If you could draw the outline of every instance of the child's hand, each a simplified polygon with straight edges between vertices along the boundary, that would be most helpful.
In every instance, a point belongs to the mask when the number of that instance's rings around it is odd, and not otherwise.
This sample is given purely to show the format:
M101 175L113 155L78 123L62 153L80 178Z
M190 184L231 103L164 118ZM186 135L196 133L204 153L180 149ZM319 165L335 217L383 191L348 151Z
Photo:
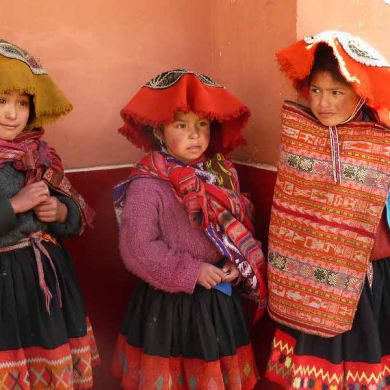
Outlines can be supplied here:
M206 288L206 289L210 289L221 282L224 275L223 271L217 267L211 264L207 263L202 263L200 267L199 275L198 276L197 283Z
M68 211L66 205L59 201L56 197L50 196L44 201L35 207L34 206L34 211L37 217L40 221L48 223L53 222L61 222L61 223L65 222L67 217Z
M48 199L49 195L49 189L45 182L41 181L24 186L15 196L13 196L10 200L12 206L15 213L22 213L32 209L42 202Z
M224 276L222 280L225 282L231 282L236 279L239 275L239 271L235 264L231 262L227 262L222 268L223 273L224 271Z

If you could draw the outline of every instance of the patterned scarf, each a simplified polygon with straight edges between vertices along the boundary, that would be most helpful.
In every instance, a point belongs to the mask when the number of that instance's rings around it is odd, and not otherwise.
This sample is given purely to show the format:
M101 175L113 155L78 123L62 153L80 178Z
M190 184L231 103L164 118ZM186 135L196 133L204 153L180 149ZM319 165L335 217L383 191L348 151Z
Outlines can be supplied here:
M257 302L257 309L255 320L259 318L265 310L267 293L265 280L266 264L260 243L254 239L251 218L253 214L253 207L249 200L239 192L239 186L235 170L232 164L220 154L216 154L211 160L197 161L190 166L184 164L170 156L159 152L152 152L137 164L126 181L118 184L114 189L114 203L117 215L119 217L124 204L127 186L136 177L153 177L170 182L176 196L187 212L192 224L200 226L222 254L236 265L240 273L244 293L250 298Z
M42 141L41 138L44 133L42 129L29 131L23 131L11 142L0 139L0 169L7 164L12 164L17 170L26 172L26 176L25 185L29 184L42 180L46 182L49 187L70 198L76 202L82 214L82 228L87 224L91 224L94 214L94 210L90 209L81 196L72 186L64 174L63 167L60 158L56 153L54 149L48 146L46 142Z

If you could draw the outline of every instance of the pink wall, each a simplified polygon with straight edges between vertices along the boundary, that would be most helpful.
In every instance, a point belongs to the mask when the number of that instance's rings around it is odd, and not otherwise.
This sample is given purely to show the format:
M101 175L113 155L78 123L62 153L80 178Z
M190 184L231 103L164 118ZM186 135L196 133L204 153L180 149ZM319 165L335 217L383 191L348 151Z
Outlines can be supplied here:
M292 99L296 96L288 81L281 76L273 54L280 48L286 46L295 40L296 34L296 0L271 1L255 0L238 0L236 1L212 1L212 40L215 65L213 74L249 106L252 112L252 116L245 133L248 142L247 146L239 148L233 155L236 159L272 164L276 161L278 148L280 129L279 114L282 101L287 98Z
M183 0L83 0L40 0L34 1L20 0L7 3L7 12L0 15L1 36L27 49L42 60L43 64L76 106L72 114L47 129L47 139L57 148L67 167L84 167L125 163L138 160L141 154L121 137L116 135L116 129L121 125L119 110L136 90L148 79L159 72L176 67L185 67L209 74L222 83L251 107L254 115L247 132L250 147L241 149L237 154L240 158L271 163L275 158L278 135L278 112L282 96L291 95L292 91L286 82L279 77L272 54L275 49L293 41L295 37L295 0L283 0L283 8L266 0L199 0L195 1Z
M298 38L325 30L340 30L349 32L360 37L375 47L385 57L390 61L390 48L389 44L390 28L390 4L386 4L384 0L320 0L314 2L310 0L297 0L297 34Z
M80 167L122 163L137 159L141 156L123 137L117 136L116 130L121 124L119 110L140 86L153 75L163 70L184 65L205 72L209 71L210 44L208 0L198 0L192 7L187 0L166 1L162 0L87 0L83 1L55 0L40 0L32 2L23 0L16 2L9 2L7 12L7 23L2 23L2 36L26 48L40 59L74 104L75 109L67 118L47 129L47 139L57 148L67 167Z
M390 49L386 38L390 33L390 7L382 0L282 0L277 1L261 0L86 0L82 1L70 0L20 0L7 3L7 11L0 14L1 36L22 46L41 59L43 63L76 107L70 115L47 129L47 138L58 150L68 168L75 168L126 163L138 160L142 154L115 132L121 124L119 110L145 81L161 71L178 67L194 69L208 74L227 87L251 108L253 115L245 133L249 143L235 151L233 156L240 160L276 164L279 138L279 110L283 99L294 99L296 95L286 79L279 71L273 53L303 36L327 29L343 29L359 35L377 47L390 59Z

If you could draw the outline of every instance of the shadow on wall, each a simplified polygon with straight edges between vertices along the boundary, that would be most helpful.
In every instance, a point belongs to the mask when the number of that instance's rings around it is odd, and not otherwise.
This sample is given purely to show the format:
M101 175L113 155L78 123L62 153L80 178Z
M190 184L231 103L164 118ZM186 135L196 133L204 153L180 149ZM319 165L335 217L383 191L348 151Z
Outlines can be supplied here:
M97 213L94 223L94 229L87 229L83 236L70 240L66 244L71 253L77 269L81 286L95 334L102 362L101 366L95 367L95 390L120 390L119 382L110 375L110 366L115 347L116 338L119 331L130 294L134 285L135 279L124 267L120 258L118 248L118 231L111 199L111 190L114 184L126 178L128 174L128 168L119 169L69 173L68 176L76 188L80 191ZM255 226L257 235L265 245L272 199L272 194L276 176L275 172L237 164L242 190L250 193L256 208ZM256 358L261 376L263 377L269 353L273 330L273 324L266 315L257 323L252 331L253 341ZM256 389L278 389L277 385L271 385L262 378Z

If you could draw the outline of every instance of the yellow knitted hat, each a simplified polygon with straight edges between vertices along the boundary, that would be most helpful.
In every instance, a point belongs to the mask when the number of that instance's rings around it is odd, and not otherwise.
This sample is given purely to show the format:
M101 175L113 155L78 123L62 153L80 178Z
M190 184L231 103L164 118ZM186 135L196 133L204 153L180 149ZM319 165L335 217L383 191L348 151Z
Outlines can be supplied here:
M0 39L0 93L15 90L31 95L34 103L34 115L28 124L27 128L41 127L46 124L55 120L71 111L73 107L62 92L56 85L44 69L35 58L22 49L4 40Z

